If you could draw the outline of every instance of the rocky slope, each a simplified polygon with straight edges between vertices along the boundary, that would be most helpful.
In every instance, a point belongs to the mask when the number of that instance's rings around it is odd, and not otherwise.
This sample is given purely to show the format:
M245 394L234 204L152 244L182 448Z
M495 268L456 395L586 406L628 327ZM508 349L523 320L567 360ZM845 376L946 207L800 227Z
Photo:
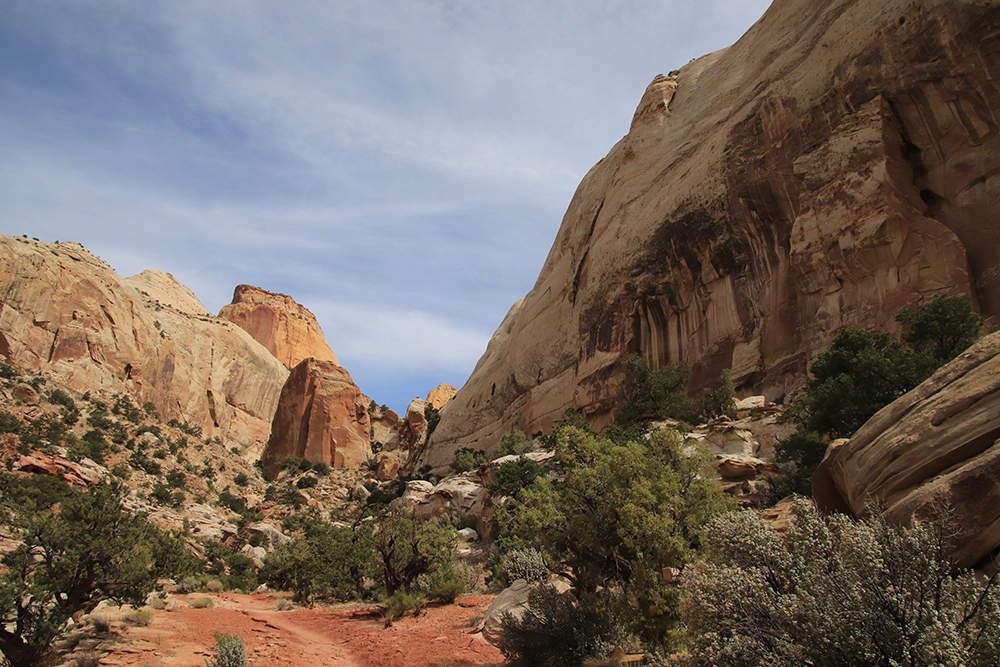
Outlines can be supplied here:
M219 317L230 321L245 330L289 369L296 367L303 360L308 358L339 363L326 341L322 331L313 313L299 304L290 296L272 293L249 285L240 285L235 288L232 304L222 307Z
M1000 238L995 234L1000 138L996 109L1000 108L1000 5L965 0L777 0L739 42L653 80L639 104L629 132L582 180L534 288L505 318L469 380L443 413L423 461L441 467L461 445L487 449L514 426L528 432L547 430L569 405L581 409L595 426L608 425L621 403L619 360L628 352L641 352L656 368L676 362L691 365L694 394L729 367L740 391L777 398L801 384L809 364L842 326L893 330L897 310L942 291L970 296L986 314L1000 314Z
M1000 547L1000 361L1000 334L995 333L983 339L910 392L879 412L849 440L840 441L831 447L813 479L814 496L818 506L825 511L835 510L863 516L872 504L882 505L889 522L908 525L913 517L944 522L945 528L952 529L958 567L972 567Z
M266 442L281 388L289 371L246 332L227 321L211 317L193 294L166 273L146 272L125 281L111 267L75 243L51 244L0 235L0 356L18 369L43 373L58 384L79 392L102 390L127 394L140 405L149 402L165 420L175 419L201 429L203 435L240 448L248 458L257 458Z

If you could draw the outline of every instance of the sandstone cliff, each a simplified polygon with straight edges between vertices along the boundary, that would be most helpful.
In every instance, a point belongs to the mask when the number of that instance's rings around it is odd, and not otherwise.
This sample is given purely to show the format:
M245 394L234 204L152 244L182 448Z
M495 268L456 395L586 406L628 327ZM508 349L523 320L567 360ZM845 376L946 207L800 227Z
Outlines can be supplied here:
M914 518L937 519L940 511L955 531L954 541L958 548L955 557L958 567L970 567L1000 547L1000 332L986 337L906 395L880 411L848 441L840 441L831 447L813 479L814 496L819 508L863 515L871 503L881 504L889 521L906 525Z
M271 354L241 329L228 322L208 316L192 292L166 274L147 272L124 281L105 263L74 243L50 244L0 235L0 356L17 368L49 374L57 383L79 392L102 389L130 394L140 405L150 401L165 420L176 419L201 428L204 437L219 438L253 456L258 455L267 439L280 390L288 372Z
M288 296L269 292L249 285L236 286L232 303L222 308L218 317L231 321L245 330L288 368L293 368L305 359L310 358L338 363L337 358L326 342L322 331L313 313Z
M995 205L1000 181L1000 39L1000 5L965 0L778 0L734 46L708 55L652 82L641 100L628 134L582 179L534 288L506 317L466 385L446 407L422 462L441 467L461 445L487 449L514 426L528 432L548 429L568 406L578 407L598 428L610 423L621 402L619 359L628 352L640 352L656 367L679 362L691 365L693 394L729 367L740 391L776 399L803 383L808 365L843 326L894 330L897 309L943 291L970 296L986 314L1000 314L1000 237L994 232L1000 211Z
M261 458L264 469L273 468L286 456L296 456L314 462L323 462L334 467L356 467L371 456L370 436L369 401L363 396L347 371L332 361L323 361L309 358L303 361L294 368L283 388L271 428L271 434Z

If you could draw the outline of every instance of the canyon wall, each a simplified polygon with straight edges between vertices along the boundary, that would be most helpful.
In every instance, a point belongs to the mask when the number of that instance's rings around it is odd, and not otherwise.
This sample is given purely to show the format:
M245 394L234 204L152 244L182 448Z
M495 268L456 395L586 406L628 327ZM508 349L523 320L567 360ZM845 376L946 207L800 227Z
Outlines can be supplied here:
M760 393L775 401L803 385L809 365L844 325L896 332L895 312L944 292L966 296L986 315L1000 315L1000 236L995 231L1000 210L1000 4L963 0L776 0L761 19L736 44L655 79L642 97L628 134L585 176L573 198L534 288L510 310L464 388L442 409L442 419L419 462L442 468L458 447L491 448L514 427L530 433L550 428L568 406L578 408L597 428L610 424L622 403L620 359L629 352L641 353L655 368L683 362L692 368L691 392L695 395L728 367L741 393Z
M148 271L124 280L111 267L75 243L52 244L0 235L0 358L25 371L46 373L59 384L80 392L101 390L129 394L139 406L150 401L165 420L176 419L201 428L204 437L219 437L229 446L238 446L249 459L259 455L268 438L270 426L287 369L247 333L230 322L211 317L192 292L166 273Z

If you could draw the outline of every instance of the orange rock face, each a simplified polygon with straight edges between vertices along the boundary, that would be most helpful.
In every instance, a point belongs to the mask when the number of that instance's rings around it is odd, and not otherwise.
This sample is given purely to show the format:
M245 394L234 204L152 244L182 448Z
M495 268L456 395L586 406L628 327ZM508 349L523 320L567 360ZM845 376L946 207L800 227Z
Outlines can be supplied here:
M429 392L425 400L425 404L439 410L455 396L458 390L453 386L445 383L441 383Z
M271 433L261 460L264 468L273 467L286 456L297 456L313 462L322 462L335 467L356 467L371 456L368 403L347 371L332 361L305 359L292 370L283 388L271 428Z
M987 315L1000 315L1000 209L995 205L1000 176L1000 43L991 37L1000 29L1000 5L962 0L850 0L834 3L811 0L777 0L737 44L695 60L670 76L655 78L640 102L628 134L585 177L573 198L534 289L511 309L465 386L445 409L421 463L444 466L458 447L489 448L514 427L530 433L549 429L568 407L576 407L598 428L610 423L623 402L620 359L629 352L641 353L655 369L682 362L692 368L691 393L696 394L729 367L740 395L759 394L772 401L804 384L809 365L844 325L897 332L897 310L943 292L968 296Z
M326 342L322 331L314 315L289 296L273 293L247 285L241 285L235 288L232 304L222 307L219 317L230 321L242 328L265 347L288 368L296 367L303 359L311 358L338 363L337 358Z
M50 244L0 235L0 356L17 368L48 374L61 384L78 392L104 390L129 394L138 405L151 401L164 420L177 419L201 428L204 437L218 437L255 458L266 443L280 390L288 372L267 350L234 324L209 316L191 291L163 272L147 272L124 280L105 263L75 243Z

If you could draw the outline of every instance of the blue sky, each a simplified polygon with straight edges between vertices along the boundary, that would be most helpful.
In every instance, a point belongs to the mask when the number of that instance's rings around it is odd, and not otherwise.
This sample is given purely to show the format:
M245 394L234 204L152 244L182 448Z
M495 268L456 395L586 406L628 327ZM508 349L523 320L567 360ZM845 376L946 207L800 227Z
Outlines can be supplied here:
M367 395L398 410L442 381L462 386L510 305L532 288L574 190L586 172L625 134L645 86L657 75L737 40L768 7L765 0L322 0L5 0L0 17L0 233L80 242L126 277L152 267L171 272L217 314L241 282L290 295L315 313L333 350Z

